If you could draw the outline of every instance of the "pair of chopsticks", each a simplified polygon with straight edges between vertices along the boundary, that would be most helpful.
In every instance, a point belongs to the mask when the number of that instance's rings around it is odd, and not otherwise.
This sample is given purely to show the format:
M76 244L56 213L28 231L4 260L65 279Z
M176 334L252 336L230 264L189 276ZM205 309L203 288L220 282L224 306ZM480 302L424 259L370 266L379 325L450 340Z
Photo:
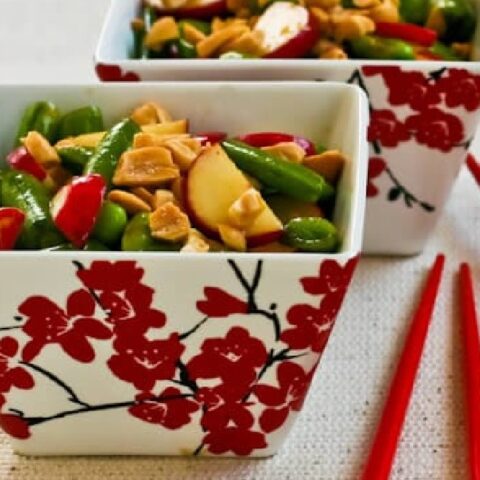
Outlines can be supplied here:
M376 432L370 453L361 477L362 480L387 480L390 474L404 421L408 407L437 295L445 261L444 255L438 255L430 272L418 306L413 318L396 371L393 378L379 425ZM465 369L466 375L469 434L469 459L471 480L480 480L480 349L471 272L469 266L465 263L460 266L460 292L465 350Z

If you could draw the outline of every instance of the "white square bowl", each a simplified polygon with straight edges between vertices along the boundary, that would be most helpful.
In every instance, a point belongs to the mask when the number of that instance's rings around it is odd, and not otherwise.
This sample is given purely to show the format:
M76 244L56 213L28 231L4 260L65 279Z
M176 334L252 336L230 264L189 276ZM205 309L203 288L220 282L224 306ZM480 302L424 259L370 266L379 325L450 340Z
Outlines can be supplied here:
M389 61L296 59L290 60L265 59L239 60L199 59L129 59L128 54L133 42L129 23L138 13L141 2L137 0L113 0L104 25L95 54L96 71L103 81L200 80L320 80L356 83L366 91L372 116L369 130L370 156L371 162L365 226L364 252L374 254L388 254L411 255L422 251L442 212L475 132L480 113L480 62ZM480 59L480 28L475 35L474 59Z
M367 148L365 134L368 115L365 96L358 87L325 83L270 83L198 83L74 86L0 86L0 154L3 159L12 141L17 122L26 104L42 99L53 101L62 111L92 103L102 108L108 125L126 115L133 107L146 100L158 101L177 117L189 118L191 130L226 130L233 135L259 130L280 130L298 134L340 149L348 158L338 188L334 218L344 240L338 254L246 254L232 253L186 254L171 253L0 251L0 269L5 280L0 291L0 426L11 436L15 451L29 455L110 454L269 456L275 453L286 436L301 406L340 308L360 252L365 201Z

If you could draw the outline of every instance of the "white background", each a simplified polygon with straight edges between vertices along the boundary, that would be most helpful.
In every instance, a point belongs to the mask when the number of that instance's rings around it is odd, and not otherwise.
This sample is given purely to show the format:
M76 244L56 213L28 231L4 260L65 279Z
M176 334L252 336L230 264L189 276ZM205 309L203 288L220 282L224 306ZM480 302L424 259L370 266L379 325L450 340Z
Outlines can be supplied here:
M424 254L411 258L363 258L314 382L303 412L284 447L276 457L266 460L206 460L147 458L72 458L32 459L14 456L5 436L0 436L0 479L56 480L145 479L206 479L342 480L356 478L366 453L415 302L427 270L438 252L447 254L446 269L427 345L392 476L396 480L442 480L467 478L462 389L461 352L456 301L456 272L460 261L470 261L478 280L480 276L479 262L480 190L465 169L461 174L441 220ZM0 83L71 83L96 81L92 60L94 48L108 3L104 0L0 0Z

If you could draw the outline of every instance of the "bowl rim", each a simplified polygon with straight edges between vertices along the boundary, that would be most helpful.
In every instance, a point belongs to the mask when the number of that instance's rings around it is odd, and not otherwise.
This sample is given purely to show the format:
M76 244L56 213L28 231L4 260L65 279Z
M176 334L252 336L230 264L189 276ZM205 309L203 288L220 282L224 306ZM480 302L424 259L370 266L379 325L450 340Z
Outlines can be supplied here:
M179 258L190 259L209 258L209 260L230 258L258 260L262 258L273 258L288 261L292 260L309 262L332 258L342 261L358 255L362 246L365 214L368 159L368 145L366 135L369 114L367 97L364 91L356 85L329 81L323 82L299 81L218 81L179 81L173 82L163 81L127 82L54 84L0 84L0 94L3 92L23 90L39 92L50 89L69 91L84 89L102 91L127 91L148 90L154 88L163 88L174 90L178 88L208 90L225 87L240 88L246 90L296 89L301 88L316 91L332 89L348 92L352 92L357 126L356 155L353 159L355 166L349 225L351 232L349 238L349 248L345 247L339 252L323 253L301 252L216 252L212 255L201 253L158 252L112 251L69 251L23 250L0 251L0 261L6 258L58 258L84 257L121 259L130 258Z

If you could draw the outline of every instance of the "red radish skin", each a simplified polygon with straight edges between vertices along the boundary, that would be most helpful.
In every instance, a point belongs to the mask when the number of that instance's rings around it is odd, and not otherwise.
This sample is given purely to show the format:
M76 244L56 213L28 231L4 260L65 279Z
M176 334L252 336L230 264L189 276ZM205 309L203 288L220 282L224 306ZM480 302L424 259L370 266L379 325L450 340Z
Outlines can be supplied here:
M30 174L42 182L47 176L47 172L37 160L29 153L25 147L21 146L9 153L6 159L8 164L12 169L25 172Z
M314 155L316 152L313 142L304 137L278 132L257 132L237 137L237 139L253 147L259 148L271 146L283 142L294 142L305 150L306 155Z
M202 20L209 20L216 16L222 16L228 13L226 0L222 0L206 1L204 0L195 2L197 5L191 3L189 6L187 6L176 8L165 8L155 5L155 8L159 15L170 15L180 19L183 18L188 18Z
M10 250L14 249L15 244L21 232L25 219L25 214L19 209L11 207L0 207L0 250Z
M268 53L263 58L279 59L286 58L299 58L303 57L311 50L318 39L318 29L316 21L306 8L289 2L276 2L269 6L260 17L254 29L256 31L260 31L264 36L264 45Z
M377 22L375 26L375 34L387 38L395 38L403 40L427 47L432 46L437 40L437 32L429 28L407 23L389 22Z
M84 246L94 226L102 205L103 199L106 189L105 182L101 176L97 174L90 174L90 175L79 177L75 177L71 183L61 188L52 201L51 211L54 222L57 227L76 247L81 248Z
M226 139L228 135L224 132L218 131L213 131L211 132L200 132L195 134L194 137L198 139L201 143L202 146L207 146L205 145L210 144L212 145L220 142Z

